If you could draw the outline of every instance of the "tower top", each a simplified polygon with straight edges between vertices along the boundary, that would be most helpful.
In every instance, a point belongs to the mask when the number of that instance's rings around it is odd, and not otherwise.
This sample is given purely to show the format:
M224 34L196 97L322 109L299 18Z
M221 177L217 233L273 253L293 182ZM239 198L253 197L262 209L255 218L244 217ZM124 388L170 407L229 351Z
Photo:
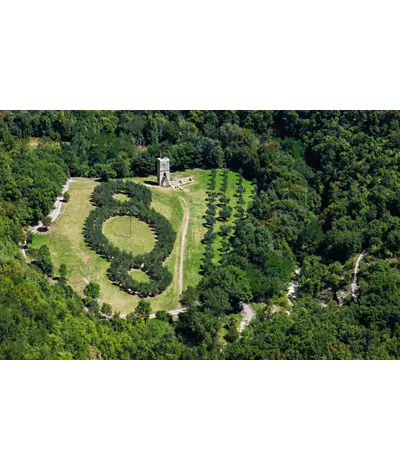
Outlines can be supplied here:
M161 158L157 158L157 180L159 185L164 186L169 186L170 184L170 159L167 157L159 157Z

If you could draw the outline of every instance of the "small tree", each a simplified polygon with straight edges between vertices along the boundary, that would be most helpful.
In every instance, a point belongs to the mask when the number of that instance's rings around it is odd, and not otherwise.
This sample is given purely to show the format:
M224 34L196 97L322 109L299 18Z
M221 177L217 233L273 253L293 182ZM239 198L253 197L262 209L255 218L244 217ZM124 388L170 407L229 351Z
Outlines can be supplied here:
M95 314L99 314L99 306L97 300L89 297L85 300L85 303L89 311Z
M225 225L221 225L220 230L222 236L224 237L228 235L231 231L232 230L232 226L231 225L223 224Z
M59 268L59 272L60 280L64 282L67 280L67 268L65 264L63 263L62 263Z
M223 205L228 205L230 202L230 198L229 198L224 195L220 196L219 200L221 204L221 205L225 206Z
M90 281L86 287L85 286L84 293L87 298L93 299L97 299L100 295L100 285L96 283Z
M135 315L139 318L141 318L148 319L152 311L150 302L143 299L141 299L138 304L135 310Z
M64 200L65 202L69 202L70 200L70 198L71 196L69 192L65 192L64 195Z
M51 225L52 219L50 216L46 216L43 220L43 225L47 230L50 225Z
M198 300L198 296L199 296L197 289L195 287L189 286L183 293L180 300L181 304L187 307L189 306L193 306Z
M112 315L112 309L111 305L107 303L103 303L101 307L101 313L106 316L108 317Z
M111 167L106 165L102 165L99 176L100 176L100 180L103 182L108 182L110 179L115 178L116 178L116 173Z
M230 248L230 243L225 239L223 239L221 247L221 251L223 252L227 252Z
M227 221L230 217L232 212L232 208L228 206L223 206L219 213L220 218L224 221Z
M167 311L163 310L162 311L158 311L156 314L156 318L161 321L164 321L170 323L173 321L172 317Z
M26 237L26 244L30 244L32 243L33 235L32 231L30 230L28 230Z
M47 245L42 245L44 246L40 247L37 253L37 264L42 271L47 275L52 277L54 270L54 266L52 262L50 253L49 249Z

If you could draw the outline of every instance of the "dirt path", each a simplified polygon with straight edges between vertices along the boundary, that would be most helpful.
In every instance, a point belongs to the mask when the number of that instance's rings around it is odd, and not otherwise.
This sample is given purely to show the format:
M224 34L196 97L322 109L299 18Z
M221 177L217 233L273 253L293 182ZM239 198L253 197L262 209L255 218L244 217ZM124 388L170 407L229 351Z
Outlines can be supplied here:
M57 198L55 202L55 206L54 210L50 212L49 216L51 217L53 223L55 221L60 214L64 200L63 195L69 190L70 184L70 183L75 181L72 179L68 179L67 183L63 186L61 194Z
M62 206L64 202L64 198L63 197L65 193L69 190L70 183L76 181L72 179L68 179L66 183L62 188L62 190L60 194L56 199L55 203L54 204L54 208L49 214L49 218L50 216L53 223L56 219L57 219L61 212ZM43 225L41 221L40 221L38 225L29 227L30 230L33 234L37 232Z
M242 318L241 322L239 326L239 333L241 334L244 330L249 324L254 316L255 316L255 312L251 308L250 304L243 303L242 306Z
M53 223L57 219L61 212L62 206L64 202L64 198L63 197L65 193L69 190L70 183L76 181L72 179L68 179L66 183L62 188L61 194L57 197L54 205L54 209L49 213L49 218L50 216ZM40 221L38 225L29 227L29 231L33 234L37 233L40 228L43 227L43 223ZM26 259L26 251L24 247L21 250L25 259ZM26 246L26 239L23 245Z
M361 260L364 256L365 252L362 252L357 258L353 273L353 279L351 285L351 293L353 298L357 300L358 294L357 275L358 275L359 265Z
M175 310L172 310L168 311L169 314L176 319L178 318L180 313L184 312L188 309L185 307L180 308ZM151 313L149 317L150 318L156 318L156 313Z
M185 250L186 238L189 220L190 214L189 208L183 198L181 198L185 203L184 214L183 227L181 243L180 261L179 274L179 295L181 295L183 290L183 272L184 260Z
M287 290L287 298L290 306L293 306L293 301L295 301L297 297L297 293L299 286L301 270L299 266L296 266L294 273L294 276ZM242 303L242 318L241 322L239 326L239 333L241 334L244 330L250 323L253 318L256 314L253 310L250 304ZM291 313L288 309L285 313L289 314Z
M177 237L177 242L179 239L180 245L177 249L177 253L174 265L173 282L175 292L176 286L179 291L179 298L182 293L183 289L183 272L185 249L186 238L190 213L190 211L187 202L184 198L180 196L179 198L182 204L184 214L182 222ZM182 310L178 299L175 309L170 311L169 313L174 316L179 315L180 311Z
M296 266L294 271L294 275L291 281L287 290L287 296L288 302L291 307L293 306L293 302L296 300L300 282L301 270L300 266ZM291 312L289 309L287 312L289 315Z

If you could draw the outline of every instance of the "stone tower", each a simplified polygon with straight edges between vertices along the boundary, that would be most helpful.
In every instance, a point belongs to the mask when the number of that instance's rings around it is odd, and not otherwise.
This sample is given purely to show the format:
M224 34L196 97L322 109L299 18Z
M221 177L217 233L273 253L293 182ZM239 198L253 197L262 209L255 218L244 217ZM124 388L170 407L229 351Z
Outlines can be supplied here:
M170 186L170 162L169 158L165 157L163 158L158 158L157 161L157 180L159 185L162 186Z

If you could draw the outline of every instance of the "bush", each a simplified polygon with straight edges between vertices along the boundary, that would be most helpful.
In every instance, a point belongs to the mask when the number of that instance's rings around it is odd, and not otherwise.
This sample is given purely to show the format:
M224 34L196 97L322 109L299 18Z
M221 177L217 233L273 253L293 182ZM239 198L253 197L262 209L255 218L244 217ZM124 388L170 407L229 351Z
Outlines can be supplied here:
M227 221L230 217L232 213L232 208L228 206L223 206L219 213L219 216L222 221Z
M51 276L53 275L54 270L54 266L52 262L50 253L49 249L47 245L42 245L37 252L37 258L36 263L39 267L46 275Z
M43 224L43 228L44 226L47 230L50 225L51 225L52 219L50 216L46 216L43 220L42 222Z
M92 282L88 282L90 283L84 288L84 293L86 297L93 299L97 299L100 295L100 285L96 283Z

